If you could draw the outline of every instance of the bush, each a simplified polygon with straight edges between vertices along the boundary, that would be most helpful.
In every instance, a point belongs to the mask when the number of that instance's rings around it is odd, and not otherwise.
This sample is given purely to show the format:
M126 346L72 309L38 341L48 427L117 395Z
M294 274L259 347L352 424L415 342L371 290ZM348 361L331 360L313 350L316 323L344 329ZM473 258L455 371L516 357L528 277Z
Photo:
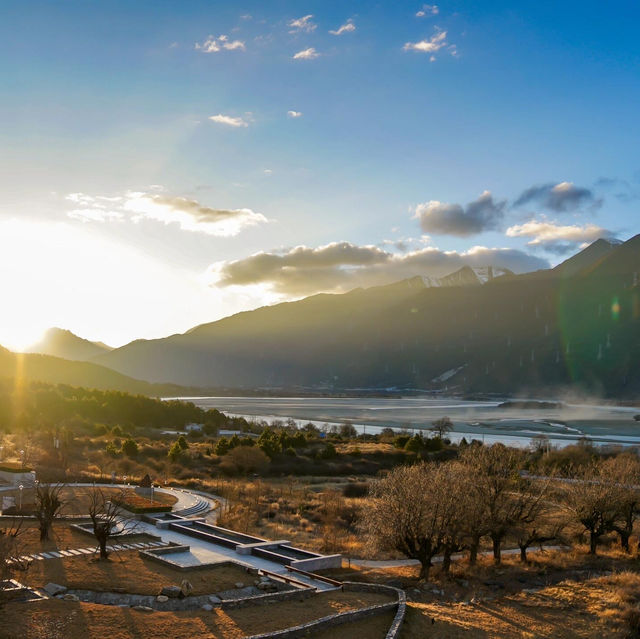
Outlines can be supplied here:
M403 449L408 441L411 439L411 436L407 434L397 435L393 440L393 446L399 449Z
M129 438L123 442L122 447L122 451L127 457L131 458L135 458L139 451L139 447L135 440Z
M362 498L367 496L369 491L369 484L365 482L349 482L343 489L343 496L349 498Z
M327 443L323 450L321 452L319 456L322 459L333 459L337 456L337 452L334 445L331 443Z

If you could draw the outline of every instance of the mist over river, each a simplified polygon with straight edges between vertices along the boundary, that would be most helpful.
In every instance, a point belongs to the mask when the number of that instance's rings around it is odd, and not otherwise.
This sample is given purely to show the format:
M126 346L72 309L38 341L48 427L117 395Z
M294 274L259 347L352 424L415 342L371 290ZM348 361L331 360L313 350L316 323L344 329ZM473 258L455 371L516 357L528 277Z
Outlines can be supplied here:
M556 408L500 408L501 401L472 401L442 397L434 398L400 397L396 398L260 397L178 397L205 409L215 408L232 416L242 416L249 420L264 420L268 422L291 418L299 425L311 422L322 429L348 422L352 423L359 432L376 433L387 426L394 429L427 430L434 420L444 416L449 416L455 425L450 437L455 442L462 438L483 440L487 443L500 442L526 447L535 435L545 434L553 445L563 446L577 442L581 437L587 437L597 444L640 445L640 423L632 418L640 412L639 408L562 403Z

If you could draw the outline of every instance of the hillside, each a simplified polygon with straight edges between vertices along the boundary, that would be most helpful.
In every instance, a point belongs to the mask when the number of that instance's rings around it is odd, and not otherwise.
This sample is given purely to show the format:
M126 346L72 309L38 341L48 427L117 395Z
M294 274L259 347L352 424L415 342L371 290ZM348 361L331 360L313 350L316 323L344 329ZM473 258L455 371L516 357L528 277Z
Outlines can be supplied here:
M67 360L47 355L24 353L14 353L0 346L0 378L11 378L22 379L26 381L39 381L54 384L65 384L105 390L118 390L138 394L153 396L193 394L193 390L172 384L153 384L135 379L109 369L104 366L89 362L80 362Z
M87 361L99 355L110 351L112 348L100 342L94 342L81 338L70 331L58 328L50 328L45 334L40 341L26 349L26 352L35 353L54 356L69 360L80 361Z
M434 286L420 278L339 295L320 295L239 314L164 339L135 342L95 358L97 362L131 376L155 382L246 388L308 387L331 390L355 388L454 388L470 392L541 392L552 386L578 388L611 396L626 396L640 390L640 372L635 365L640 355L640 309L638 277L640 270L640 236L605 251L587 249L567 262L559 268L525 275L506 274L481 282L478 277L462 286Z

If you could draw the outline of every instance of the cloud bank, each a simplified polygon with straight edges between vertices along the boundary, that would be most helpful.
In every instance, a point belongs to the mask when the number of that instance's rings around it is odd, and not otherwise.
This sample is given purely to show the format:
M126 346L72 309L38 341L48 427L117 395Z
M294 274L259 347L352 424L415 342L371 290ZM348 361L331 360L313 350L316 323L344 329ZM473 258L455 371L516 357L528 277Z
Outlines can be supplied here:
M592 190L583 187L579 187L570 182L563 182L556 184L535 185L523 191L513 204L514 208L532 204L537 204L557 213L562 213L574 211L583 207L599 208L603 201L597 198Z
M422 230L426 233L438 235L450 235L460 237L467 237L487 231L498 229L503 220L506 201L495 201L490 191L484 191L477 199L471 202L464 207L459 204L451 203L445 203L434 200L424 203L418 204L415 209L415 217L419 220Z
M561 225L544 219L530 221L521 225L515 225L508 228L505 234L509 237L525 237L532 238L527 244L528 246L539 247L551 252L562 254L576 247L587 245L602 237L612 237L611 233L605 229L594 224L576 225Z
M181 230L204 233L215 236L234 236L244 229L268 221L266 217L247 208L237 209L221 209L205 206L196 200L154 192L137 192L129 191L123 195L114 197L92 196L80 193L71 194L65 199L80 206L68 212L69 217L87 222L101 222L130 220L135 223L147 219L167 224L177 224Z
M464 266L494 266L507 268L517 273L549 267L548 261L514 249L474 247L465 252L443 251L434 247L428 247L399 255L371 245L361 246L346 242L337 242L315 248L299 246L280 252L260 252L243 259L213 263L207 272L213 287L264 285L275 293L288 297L302 296L322 292L343 292L354 288L380 285L419 275L442 277Z

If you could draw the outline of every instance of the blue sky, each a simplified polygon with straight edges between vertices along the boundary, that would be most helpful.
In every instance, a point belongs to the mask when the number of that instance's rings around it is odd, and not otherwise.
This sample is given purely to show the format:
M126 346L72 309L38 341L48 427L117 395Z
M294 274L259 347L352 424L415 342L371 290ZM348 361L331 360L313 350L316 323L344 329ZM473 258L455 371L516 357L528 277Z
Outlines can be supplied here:
M640 47L638 3L460 2L197 2L3 2L1 23L0 178L0 267L5 273L2 293L13 309L0 334L0 343L18 348L50 325L62 325L88 337L119 344L135 338L164 335L247 308L322 291L337 292L415 275L442 275L464 263L500 265L520 272L556 263L600 235L626 238L639 232Z

